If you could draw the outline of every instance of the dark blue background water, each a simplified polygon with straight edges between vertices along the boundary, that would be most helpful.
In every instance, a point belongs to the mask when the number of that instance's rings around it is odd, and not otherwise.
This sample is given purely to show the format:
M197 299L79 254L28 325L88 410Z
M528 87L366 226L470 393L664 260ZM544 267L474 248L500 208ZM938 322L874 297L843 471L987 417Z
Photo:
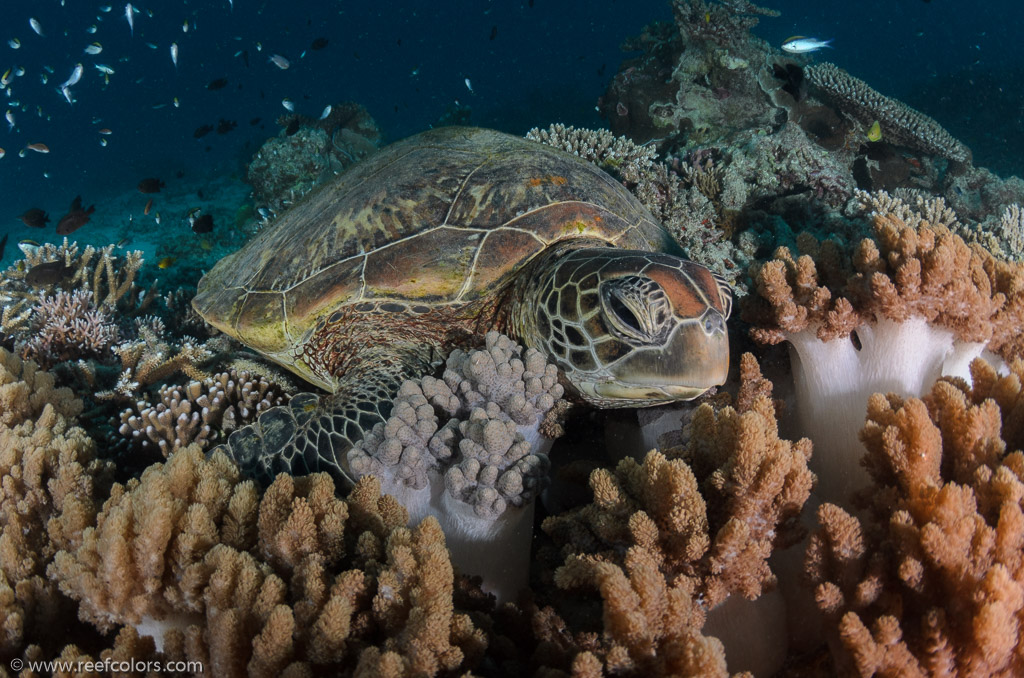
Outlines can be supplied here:
M366 105L390 141L427 128L457 102L472 108L472 123L519 133L554 122L600 127L594 104L624 57L618 45L654 19L671 20L671 9L665 0L616 0L452 1L381 3L386 9L371 8L369 2L237 0L232 11L227 0L138 2L133 37L121 2L104 14L98 1L4 0L0 33L0 71L21 65L27 73L11 83L12 95L0 107L13 109L18 126L11 132L0 126L0 145L7 153L0 161L0 229L8 228L25 208L38 204L59 216L76 193L91 201L132 189L141 177L238 173L262 141L276 133L282 98L292 98L298 111L317 117L325 105L351 99ZM834 39L834 49L821 53L883 92L902 99L933 116L974 149L976 163L1007 173L1024 173L1024 62L1018 45L1024 10L1017 0L975 2L904 0L812 3L791 1L767 3L783 16L763 19L756 33L776 45L793 33ZM77 101L70 106L57 89L78 62L86 66L83 80L72 89ZM233 132L194 139L194 129L222 118L239 122ZM52 152L18 158L18 151L30 142L46 142ZM267 61L271 53L288 57L292 67L283 71ZM103 44L103 53L89 57L82 50L94 40ZM177 69L172 65L168 46L175 41L181 50ZM115 69L108 84L93 65L100 63ZM37 36L29 26L29 16L39 19L46 37ZM112 129L108 147L100 147L98 128ZM309 46L318 37L328 38L328 47L314 52ZM227 87L211 92L206 84L227 77ZM45 85L39 81L45 65L55 70ZM20 38L20 50L7 47L8 38ZM236 52L248 51L248 67Z

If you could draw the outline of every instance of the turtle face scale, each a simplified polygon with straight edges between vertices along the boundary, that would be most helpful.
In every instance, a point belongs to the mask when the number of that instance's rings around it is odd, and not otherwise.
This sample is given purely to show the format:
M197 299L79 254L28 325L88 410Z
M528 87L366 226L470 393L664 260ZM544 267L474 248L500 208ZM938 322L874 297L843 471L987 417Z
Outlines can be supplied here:
M634 407L691 399L726 381L729 354L726 321L731 309L731 293L726 283L702 266L668 254L598 248L574 250L543 267L526 293L532 300L517 314L525 342L534 344L557 361L570 383L585 400L599 407Z

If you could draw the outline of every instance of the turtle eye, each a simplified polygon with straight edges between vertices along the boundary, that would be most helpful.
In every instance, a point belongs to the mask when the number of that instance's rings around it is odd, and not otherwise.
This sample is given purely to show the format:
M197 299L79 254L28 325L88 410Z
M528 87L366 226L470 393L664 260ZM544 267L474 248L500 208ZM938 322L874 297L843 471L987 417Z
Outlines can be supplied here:
M606 281L600 287L600 294L605 317L610 328L622 338L636 342L649 343L656 343L669 323L671 315L667 298L661 286L649 278L638 276L627 276Z
M636 316L623 302L617 295L612 295L609 300L609 307L618 319L632 331L638 333L644 333L640 321Z

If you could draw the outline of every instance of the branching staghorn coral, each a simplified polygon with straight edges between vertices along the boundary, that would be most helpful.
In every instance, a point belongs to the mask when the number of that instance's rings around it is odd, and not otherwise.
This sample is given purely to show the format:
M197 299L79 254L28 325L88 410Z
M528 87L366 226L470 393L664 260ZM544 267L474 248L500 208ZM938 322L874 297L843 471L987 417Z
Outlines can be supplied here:
M120 434L128 439L130 447L142 453L158 452L165 458L171 453L195 443L205 450L225 439L230 432L255 420L260 412L287 402L288 397L280 387L258 376L232 369L182 386L163 385L159 390L157 404L144 400L137 401L134 408L124 410L121 414Z
M663 670L658 658L677 644L704 643L699 633L708 613L732 595L752 600L774 586L775 578L766 562L774 549L789 546L799 540L801 532L797 520L814 478L807 468L811 445L807 439L794 443L779 438L770 384L762 378L754 356L746 353L741 362L742 384L736 405L716 409L706 402L693 413L686 447L650 452L641 463L629 457L620 462L615 470L597 469L590 475L593 503L544 521L543 528L559 546L566 564L555 572L555 585L570 591L597 590L603 599L604 630L599 653L608 672L625 665L632 674ZM631 630L637 626L628 613L630 596L648 595L642 588L631 593L625 583L642 573L652 600L640 602L645 614L683 603L674 596L686 596L686 607L678 609L679 619L652 621L648 636ZM776 645L767 651L778 661L778 637L764 642Z
M458 349L449 356L442 379L427 377L402 384L388 420L375 426L347 455L348 467L356 478L371 474L379 478L385 491L397 497L409 510L414 522L427 515L435 516L443 527L455 565L466 573L484 576L484 588L502 599L510 599L526 586L533 519L533 501L546 482L551 423L545 420L563 394L556 367L535 349L524 349L496 331L486 334L484 348L468 352Z
M851 258L832 243L802 237L799 245L808 253L796 258L786 247L776 251L775 258L751 270L758 292L743 309L743 317L753 326L752 337L764 343L790 342L800 426L815 442L817 453L812 463L822 498L842 502L865 481L855 436L863 420L864 404L872 392L892 392L906 396L921 394L942 374L967 376L967 364L986 349L1007 361L1024 354L1024 341L1018 329L1024 321L1024 266L999 260L977 245L968 246L957 234L919 218L913 227L891 213L875 215L875 239L863 239Z
M409 515L393 498L381 495L376 480L362 479L347 500L336 499L334 484L326 473L295 479L282 473L261 496L253 482L240 480L238 468L219 452L207 460L196 445L175 453L123 487L116 484L94 527L84 532L80 548L59 552L49 572L67 594L81 602L80 616L104 630L125 624L157 640L159 650L168 658L202 661L206 672L221 676L309 675L314 670L330 670L339 675L428 676L466 671L478 661L487 643L482 633L453 604L453 574L440 528L432 518L411 529L405 526Z
M873 484L865 498L868 511L860 520L833 504L824 504L817 513L822 528L815 533L808 548L806 566L820 608L832 630L832 656L841 672L863 675L1015 676L1024 672L1024 430L1024 361L1014 361L1004 377L980 359L971 364L973 387L958 379L943 378L922 399L876 394L869 401L867 422L860 435L867 450L864 460Z
M527 139L558 148L590 162L619 178L628 186L634 186L642 181L647 173L652 170L657 160L657 149L653 144L640 146L623 136L617 136L605 129L593 130L564 125L558 123L550 125L546 130L534 127L525 135Z
M88 290L78 290L72 293L59 290L52 296L42 296L33 309L28 328L30 333L26 341L18 347L21 356L35 360L45 367L51 367L56 363L69 360L92 359L106 361L112 357L111 351L119 336L119 330L107 308L95 306L92 292Z
M823 63L805 67L804 72L809 82L819 89L831 102L867 126L876 121L880 124L883 137L896 144L963 163L969 162L971 157L970 150L951 135L933 119L894 99L884 96L864 82L831 63Z
M717 201L722 192L725 169L708 149L695 151L686 162L675 161L672 167L659 161L655 145L638 145L624 136L616 136L607 130L592 130L554 124L545 130L534 128L527 133L526 138L564 150L590 162L619 179L667 229L689 258L709 267L725 276L731 284L743 286L737 278L748 261L742 250L731 243L725 230L721 228Z

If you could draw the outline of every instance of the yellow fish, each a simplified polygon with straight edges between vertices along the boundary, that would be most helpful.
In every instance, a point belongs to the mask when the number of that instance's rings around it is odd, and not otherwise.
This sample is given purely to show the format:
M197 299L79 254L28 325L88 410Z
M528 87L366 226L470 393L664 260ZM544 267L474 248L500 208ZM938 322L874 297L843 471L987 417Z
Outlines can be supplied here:
M866 134L868 140L872 142L879 142L882 138L882 133L879 122L877 120L872 123Z
M168 256L161 259L157 264L160 269L166 269L173 265L176 261L176 257Z

